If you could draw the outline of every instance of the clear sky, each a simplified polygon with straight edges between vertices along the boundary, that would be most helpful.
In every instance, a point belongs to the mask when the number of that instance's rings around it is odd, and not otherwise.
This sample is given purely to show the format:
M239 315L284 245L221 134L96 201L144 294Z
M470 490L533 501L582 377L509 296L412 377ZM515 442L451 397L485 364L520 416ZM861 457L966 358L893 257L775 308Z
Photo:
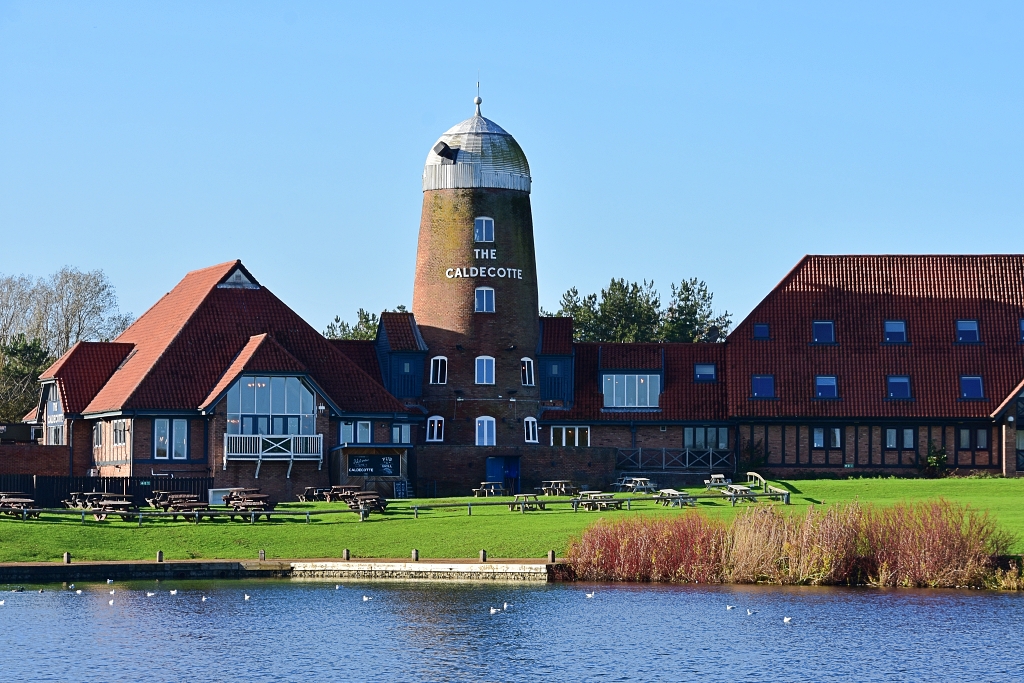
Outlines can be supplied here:
M518 138L531 164L541 304L551 310L570 285L594 292L614 277L652 279L666 293L670 282L694 276L708 281L718 304L742 318L805 253L1024 252L1024 3L941 3L616 2L612 3L48 2L0 1L0 272L44 275L66 264L108 272L126 309L138 315L192 269L236 258L319 330L337 313L350 320L359 306L375 310L411 302L423 161L442 131L471 115L478 71L485 114Z

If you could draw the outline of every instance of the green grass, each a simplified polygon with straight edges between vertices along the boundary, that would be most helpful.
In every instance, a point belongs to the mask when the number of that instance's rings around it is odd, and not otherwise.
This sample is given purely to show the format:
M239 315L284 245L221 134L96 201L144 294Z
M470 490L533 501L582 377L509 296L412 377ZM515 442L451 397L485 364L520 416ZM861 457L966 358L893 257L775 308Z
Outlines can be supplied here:
M473 557L484 547L492 557L543 557L550 548L563 553L570 538L600 517L615 518L631 515L668 515L691 514L692 510L666 509L648 500L632 503L632 510L598 513L581 511L574 513L564 502L546 511L511 514L506 506L481 506L479 499L393 501L386 515L373 515L363 523L352 513L315 517L307 525L304 517L282 518L251 524L223 519L195 523L146 518L142 526L117 520L98 522L87 516L84 525L79 518L49 516L25 522L4 517L0 521L0 561L58 561L65 550L80 560L152 559L162 549L167 559L256 558L259 549L266 549L268 558L302 558L339 557L345 547L358 557L405 558L416 547L423 559ZM989 511L1001 527L1017 535L1016 553L1024 552L1024 479L886 479L804 480L774 483L793 492L787 512L800 513L813 504L832 504L854 500L881 505L940 497ZM701 500L697 509L710 516L730 519L749 504L732 507L725 501ZM412 504L426 505L456 501L461 507L420 511L418 520L413 516ZM339 504L295 504L280 505L284 510L339 509ZM467 514L466 502L474 502L472 517Z

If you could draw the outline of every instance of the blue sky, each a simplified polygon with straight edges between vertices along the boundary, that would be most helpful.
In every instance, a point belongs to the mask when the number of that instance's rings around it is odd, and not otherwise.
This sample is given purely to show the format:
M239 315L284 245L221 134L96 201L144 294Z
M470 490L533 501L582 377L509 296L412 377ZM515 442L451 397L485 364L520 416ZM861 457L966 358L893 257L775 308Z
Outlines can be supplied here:
M614 277L652 280L666 293L670 282L694 276L708 281L719 307L743 317L804 253L972 253L1024 251L1024 6L1020 3L582 3L37 2L0 1L0 272L44 275L66 264L107 271L126 309L139 315L188 270L236 258L319 330L337 313L350 320L359 306L375 310L411 302L423 161L442 131L470 115L479 71L485 113L517 138L531 162L541 304L550 309L570 285L594 292Z

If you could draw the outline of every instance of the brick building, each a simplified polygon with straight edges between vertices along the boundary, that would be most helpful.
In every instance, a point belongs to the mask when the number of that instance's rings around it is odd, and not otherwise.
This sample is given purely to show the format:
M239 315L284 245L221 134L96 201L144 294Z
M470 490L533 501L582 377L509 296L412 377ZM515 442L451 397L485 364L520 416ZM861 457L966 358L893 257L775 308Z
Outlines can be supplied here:
M266 289L237 261L190 273L113 343L79 343L43 375L39 409L27 418L43 425L51 468L56 445L67 447L67 472L122 476L172 472L215 477L216 486L257 485L285 500L306 486L360 481L392 493L397 482L423 496L465 494L482 481L504 481L510 489L528 490L548 478L604 488L618 473L648 473L663 482L734 469L749 462L774 470L911 471L943 451L951 466L1014 474L1022 459L1015 428L1024 388L1024 256L806 256L721 344L606 344L573 342L572 319L539 317L528 159L511 135L480 114L480 98L475 115L447 131L429 151L423 175L423 198L412 312L382 314L375 341L327 341Z

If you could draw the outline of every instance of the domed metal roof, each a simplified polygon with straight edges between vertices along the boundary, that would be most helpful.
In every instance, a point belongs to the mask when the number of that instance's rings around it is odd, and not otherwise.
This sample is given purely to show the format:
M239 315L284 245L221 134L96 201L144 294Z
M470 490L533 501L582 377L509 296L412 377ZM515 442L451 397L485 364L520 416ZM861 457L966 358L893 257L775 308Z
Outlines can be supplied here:
M474 101L477 106L476 114L451 128L442 135L428 154L423 174L423 190L470 188L492 188L511 189L530 192L531 180L528 162L521 148L514 138L498 125L480 114L481 99L477 97Z

